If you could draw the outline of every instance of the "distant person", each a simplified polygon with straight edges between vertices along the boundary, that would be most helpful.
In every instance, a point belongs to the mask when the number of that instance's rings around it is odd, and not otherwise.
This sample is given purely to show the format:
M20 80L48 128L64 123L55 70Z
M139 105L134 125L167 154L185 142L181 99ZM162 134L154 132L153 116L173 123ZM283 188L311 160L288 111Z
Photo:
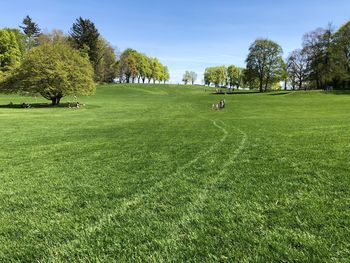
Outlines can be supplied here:
M22 103L21 107L24 108L31 108L30 104L26 103Z
M216 110L219 110L219 103L216 103Z
M215 110L215 104L213 102L212 106L212 110Z

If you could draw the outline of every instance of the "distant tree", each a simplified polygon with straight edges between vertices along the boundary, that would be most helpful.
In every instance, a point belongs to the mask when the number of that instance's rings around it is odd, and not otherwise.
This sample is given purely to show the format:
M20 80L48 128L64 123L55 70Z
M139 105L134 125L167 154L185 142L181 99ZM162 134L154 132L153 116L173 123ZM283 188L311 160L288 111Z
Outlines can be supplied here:
M232 65L227 68L227 73L228 83L231 88L235 87L238 88L240 87L243 81L243 69L235 66L236 65Z
M302 88L304 84L307 79L307 58L305 50L299 49L292 51L287 60L287 69L288 75L293 89L293 91L297 85L298 89L302 89Z
M151 78L153 79L153 83L155 83L157 81L161 80L161 76L163 71L162 65L157 58L151 58Z
M212 82L213 84L213 68L206 68L204 74L204 84L210 86L211 84Z
M191 79L192 77L190 71L186 71L183 76L183 79L182 80L186 86L190 81L191 83Z
M98 49L98 63L95 70L95 81L109 83L113 82L117 75L116 60L116 55L115 50L108 41L101 37L99 38Z
M90 61L95 71L97 69L100 57L99 43L100 35L95 25L92 21L88 19L84 19L80 16L73 25L70 32L70 40L74 48L81 50L87 49Z
M225 86L227 83L227 70L226 66L217 66L219 67L214 67L206 68L204 75L204 81L206 85L209 85L213 84L217 87L221 86L219 85Z
M148 81L148 83L150 83L152 79L153 72L152 67L153 69L152 63L153 65L153 59L149 57L147 57L147 61L148 65L146 73L146 77Z
M0 29L0 72L4 72L9 71L19 64L21 57L21 51L18 44L15 34L10 30L4 29Z
M280 75L283 65L282 52L282 48L276 43L270 40L266 39L257 39L250 47L248 56L246 61L247 65L247 69L252 72L251 77L256 77L259 83L259 88L260 92L265 91L274 83L280 80L281 76Z
M190 73L191 76L190 81L191 79L191 84L194 85L194 84L197 80L198 75L196 75L198 74L192 71Z
M8 77L0 85L0 92L9 93L19 93L25 95L40 95L52 102L52 106L60 103L61 98L67 95L79 94L86 95L93 93L95 89L93 78L93 70L89 61L81 56L79 52L64 44L50 44L48 43L34 48L27 54L19 67Z
M37 23L33 22L32 18L28 15L23 19L23 23L22 21L23 26L20 26L24 33L27 37L26 46L27 50L29 50L36 45L37 45L37 41L36 41L38 37L41 33L41 31Z
M119 65L119 78L122 79L126 78L125 79L127 83L130 83L130 80L133 84L135 82L135 78L138 76L137 61L137 54L136 50L135 50L128 48L121 55Z
M226 86L227 84L227 70L226 66L219 66L214 68L214 82L215 86Z
M37 41L38 45L44 44L46 43L50 43L55 44L53 43L69 44L69 39L67 35L65 35L63 31L58 29L55 29L50 32L42 33L38 36Z
M170 80L170 75L169 70L167 66L164 66L163 71L164 69L163 76L164 74L164 78L163 81L164 79L164 84L168 81Z
M151 68L149 62L149 61L146 55L139 53L137 53L136 56L136 61L138 74L137 78L139 84L142 79L143 84L144 83L147 76L151 74Z

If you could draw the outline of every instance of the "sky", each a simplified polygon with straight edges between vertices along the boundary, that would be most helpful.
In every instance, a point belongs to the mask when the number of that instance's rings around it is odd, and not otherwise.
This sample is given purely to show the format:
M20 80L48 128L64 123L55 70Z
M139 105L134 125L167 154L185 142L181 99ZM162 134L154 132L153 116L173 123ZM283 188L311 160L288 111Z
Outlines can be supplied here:
M163 64L168 65L170 71L172 84L181 82L182 76L187 69L198 73L198 85L202 82L204 69L207 67L232 64L244 67L249 46L253 43L256 38L268 38L277 42L282 46L285 58L293 50L301 47L302 35L319 27L325 27L331 22L336 29L350 19L350 0L230 0L178 0L174 1L158 0L33 0L1 0L1 6L0 27L18 27L26 15L30 15L35 22L45 31L60 29L68 33L75 19L80 16L91 19L95 24L103 37L120 51L130 47L148 55L158 57Z

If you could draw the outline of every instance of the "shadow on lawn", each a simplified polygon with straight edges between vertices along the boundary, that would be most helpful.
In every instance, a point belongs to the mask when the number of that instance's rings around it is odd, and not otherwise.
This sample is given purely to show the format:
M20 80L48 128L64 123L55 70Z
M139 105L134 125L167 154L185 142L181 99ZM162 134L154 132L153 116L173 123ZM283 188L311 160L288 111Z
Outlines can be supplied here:
M323 91L324 94L341 95L350 95L350 90L335 90L331 91Z
M213 92L210 94L215 95L241 95L254 94L261 93L258 91L240 91L238 92L231 92L227 93L223 92Z
M282 95L286 95L291 93L289 92L280 92L276 93L268 93L267 95L275 96Z
M32 103L34 104L29 104L30 106L30 108L65 108L69 108L69 103L61 103L58 105L54 105L47 103ZM0 108L6 109L4 108L13 109L25 109L27 108L23 107L23 104L9 104L5 105L0 105Z

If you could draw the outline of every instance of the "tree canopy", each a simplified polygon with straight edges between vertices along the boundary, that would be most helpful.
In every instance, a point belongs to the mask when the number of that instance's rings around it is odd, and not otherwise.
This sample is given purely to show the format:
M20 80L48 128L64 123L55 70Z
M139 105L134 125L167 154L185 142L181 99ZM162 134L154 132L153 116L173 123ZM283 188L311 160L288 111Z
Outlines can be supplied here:
M260 92L265 91L275 83L281 79L281 73L283 69L282 48L275 42L268 39L257 39L250 47L248 56L246 60L247 65L247 69L251 71L254 74L251 74L252 77L257 79L259 83L259 88Z
M26 56L20 66L0 84L0 91L8 93L19 93L25 95L29 95L33 96L40 95L49 100L51 100L53 105L59 104L62 97L69 95L78 95L76 94L86 95L93 94L95 87L93 80L93 70L88 60L82 57L78 51L73 49L67 45L58 43L53 44L46 43L32 49Z
M130 82L134 83L137 78L138 83L140 83L141 79L144 84L146 79L148 79L148 83L150 83L152 79L154 84L157 81L161 82L162 81L167 82L170 78L169 69L163 65L157 58L153 57L149 57L144 54L140 53L133 49L128 48L121 54L120 59L117 64L117 76L120 82L124 82L128 83Z
M20 61L22 54L15 34L13 31L6 29L0 29L0 73L8 71L15 67Z
M73 25L70 32L70 38L73 46L78 49L83 50L83 49L87 50L88 55L94 69L96 70L99 60L99 42L100 34L94 23L90 20L79 17Z

